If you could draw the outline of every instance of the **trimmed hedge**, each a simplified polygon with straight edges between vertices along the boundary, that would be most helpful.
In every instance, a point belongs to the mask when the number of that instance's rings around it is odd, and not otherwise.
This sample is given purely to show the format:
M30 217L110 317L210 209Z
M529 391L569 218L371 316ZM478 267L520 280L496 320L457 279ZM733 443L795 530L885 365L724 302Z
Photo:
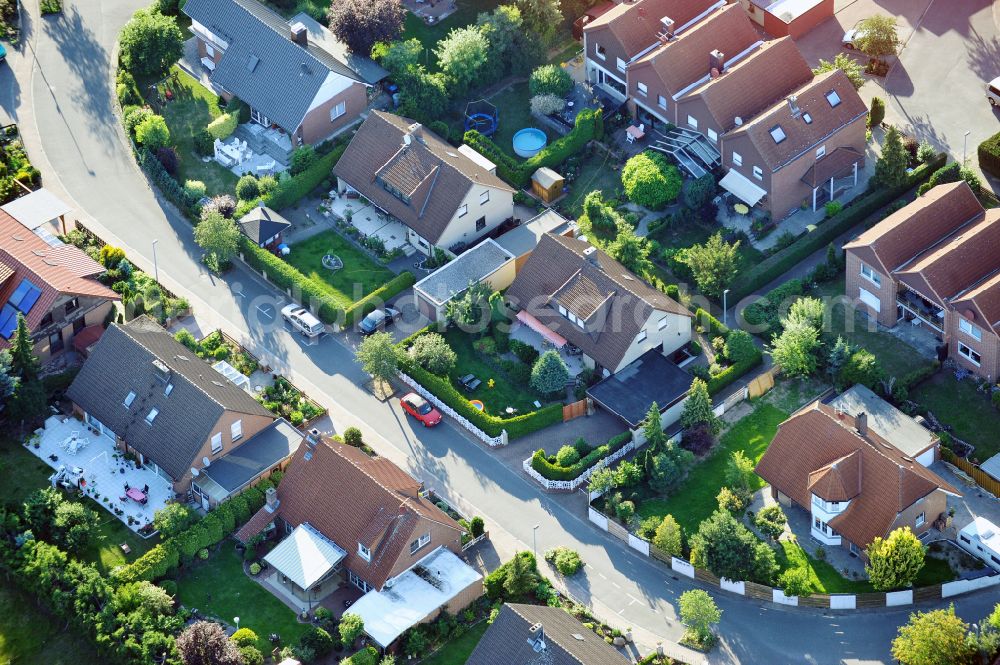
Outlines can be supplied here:
M996 177L1000 177L1000 133L997 133L987 139L978 146L978 156L980 168L985 172Z
M696 323L709 331L711 337L715 337L719 336L727 338L731 330L707 311L700 307L695 310L695 319Z
M632 434L629 430L613 437L605 444L599 446L570 466L565 467L549 462L544 449L538 449L533 455L531 463L533 469L549 480L562 481L575 479L585 471L624 446L632 440Z
M142 169L156 185L162 194L186 214L191 214L192 209L196 202L185 190L183 186L171 175L165 169L162 164L152 152L145 148L139 147L137 151L137 161Z
M215 545L234 532L238 524L243 524L265 504L265 489L274 485L268 480L264 480L260 484L224 501L202 519L183 532L162 541L131 563L114 570L111 576L120 584L144 580L152 582L167 575L181 564L192 561L199 550Z
M714 395L731 384L744 375L761 364L763 359L763 355L758 349L758 353L754 359L747 362L735 364L728 367L707 381L708 390L710 395Z
M291 289L296 299L315 311L317 315L324 323L333 324L344 319L344 312L328 292L329 287L318 280L305 275L285 261L240 235L240 251L247 264L259 271L266 273L267 278L282 289Z
M575 121L574 130L545 147L532 157L522 162L511 156L490 139L474 130L467 131L464 136L464 142L491 161L497 166L497 174L504 180L519 188L526 187L535 171L543 167L556 167L570 157L579 152L592 140L600 140L604 133L603 110L586 109L579 113Z
M345 311L345 326L351 326L358 319L362 318L394 296L413 285L417 279L411 272L405 271L371 293L357 301Z
M319 186L323 181L332 177L332 169L347 148L347 142L341 142L328 153L318 158L316 162L308 168L294 176L280 179L274 189L266 196L260 199L267 206L278 211L296 204ZM240 202L233 217L239 219L258 204L257 200Z
M501 418L475 409L466 397L453 386L449 378L434 375L409 358L408 354L400 353L399 368L467 420L491 437L499 436L503 430L507 431L509 440L513 440L562 421L562 405L557 403L546 406L537 411L508 418ZM406 350L417 337L431 331L434 326L429 326L414 333L397 344L397 348Z
M946 156L942 153L932 160L916 168L908 175L906 183L896 188L880 189L852 202L837 215L798 239L791 245L767 258L739 277L739 283L733 287L732 300L737 301L776 279L813 253L823 248L838 236L860 223L881 208L925 181L946 162Z

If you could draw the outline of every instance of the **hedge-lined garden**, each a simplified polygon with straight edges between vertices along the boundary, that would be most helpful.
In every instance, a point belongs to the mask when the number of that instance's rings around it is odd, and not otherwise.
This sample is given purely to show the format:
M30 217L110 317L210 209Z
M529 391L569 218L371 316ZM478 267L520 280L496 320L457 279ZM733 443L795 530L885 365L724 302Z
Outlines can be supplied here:
M731 358L732 364L714 373L710 372L709 376L706 380L709 393L713 395L719 392L747 373L761 364L763 359L763 354L755 345L751 350L749 345L746 345L747 352L743 356ZM729 348L730 337L733 332L726 326L704 309L698 308L695 312L695 321L713 338L722 338L726 344L723 349ZM739 331L741 336L746 334Z
M533 454L531 464L533 469L547 479L557 481L564 481L573 480L602 460L619 450L632 440L632 433L627 431L613 437L605 444L592 448L582 437L572 444L561 447L557 454L547 455L544 449L539 449Z

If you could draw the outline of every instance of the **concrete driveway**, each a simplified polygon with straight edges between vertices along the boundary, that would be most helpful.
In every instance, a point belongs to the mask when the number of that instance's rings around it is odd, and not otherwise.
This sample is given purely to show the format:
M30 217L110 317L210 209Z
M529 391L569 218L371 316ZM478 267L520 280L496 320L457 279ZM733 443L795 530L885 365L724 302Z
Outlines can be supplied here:
M976 145L1000 130L1000 113L988 104L984 91L985 83L1000 75L1000 4L985 0L846 0L837 3L837 15L796 42L811 66L815 66L820 58L831 60L840 51L843 32L859 20L877 13L896 16L903 48L885 80L872 77L860 92L867 103L876 95L887 101L886 121L948 153L960 161L965 147L965 132L969 131L966 156L970 165L977 166Z

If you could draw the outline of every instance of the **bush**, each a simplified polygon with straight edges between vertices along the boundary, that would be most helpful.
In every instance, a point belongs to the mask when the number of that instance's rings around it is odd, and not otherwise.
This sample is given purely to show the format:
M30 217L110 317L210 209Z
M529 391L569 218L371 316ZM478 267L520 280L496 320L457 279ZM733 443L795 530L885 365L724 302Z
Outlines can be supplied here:
M869 127L876 127L880 126L885 116L885 104L883 100L877 96L872 98L868 122Z
M261 572L261 566L258 562L254 562L250 564L249 568L250 574L256 576Z
M360 447L363 443L363 436L360 429L352 426L345 429L343 433L343 439L344 443L353 447Z
M455 366L457 356L444 337L437 333L428 333L417 338L408 351L410 357L430 372L439 376L447 376Z
M527 365L533 365L539 355L538 351L531 345L516 339L511 339L509 343L509 348L520 361Z
M896 188L880 188L852 202L835 218L800 237L793 245L770 256L742 274L740 280L732 289L730 299L734 302L746 296L779 277L811 254L823 248L832 240L871 216L878 210L900 197L910 189L919 185L944 163L945 157L942 153L933 161L918 167L909 174L905 184Z
M237 182L235 190L237 197L240 201L253 201L257 199L260 193L259 186L256 178L252 175L244 175Z
M137 128L143 121L155 115L151 109L147 107L134 107L124 112L123 117L123 123L127 132L130 136L134 136Z
M351 648L354 643L364 630L364 624L363 619L358 615L347 611L342 617L338 627L341 643L344 648Z
M478 516L474 516L470 521L470 532L473 538L481 536L484 532L484 521L482 517Z
M165 171L172 176L176 176L178 169L178 157L174 147L160 147L156 151L156 157L163 167Z
M238 115L231 113L223 113L208 124L205 130L212 139L224 140L231 136L238 126Z
M647 151L630 158L622 171L622 180L626 196L635 204L654 210L658 210L675 201L681 192L682 182L680 173L676 166L669 164L663 154Z
M574 575L579 571L583 564L579 554L575 551L564 546L560 546L546 551L544 555L545 560L554 565L560 574L567 577Z
M431 131L439 136L443 140L447 141L449 137L450 131L448 124L444 121L440 120L436 120L430 123L429 127Z
M559 98L565 98L573 88L574 83L569 73L558 65L548 64L536 68L529 77L529 92L532 97L539 95L553 95Z
M559 466L566 467L572 466L574 464L580 459L580 454L573 446L567 445L563 445L556 454L556 462Z
M308 145L303 145L296 149L292 154L289 167L289 172L294 176L304 172L317 163L318 157L313 147Z
M1000 133L997 133L987 139L979 145L977 151L980 168L985 172L996 177L1000 177Z
M553 115L562 111L566 106L565 100L555 95L549 94L540 94L532 97L530 101L530 109L532 114L543 116Z
M230 640L240 647L249 646L255 646L258 641L258 637L255 632L248 628L240 628L234 632L232 636L230 636Z
M150 114L140 121L135 128L135 133L136 141L147 149L154 152L160 148L165 147L170 143L170 133L164 119L160 115Z
M186 180L183 187L186 195L192 200L199 200L206 196L207 188L204 182L196 180Z
M599 461L616 451L629 442L632 437L631 432L624 432L611 438L607 443L594 449L570 466L562 466L549 461L543 449L538 449L532 457L531 465L533 469L548 480L571 480L576 478Z
M298 646L308 649L314 653L316 658L322 658L331 652L334 647L334 641L332 637L328 632L321 628L315 627L311 627L302 635L298 642ZM345 614L345 617L353 615Z

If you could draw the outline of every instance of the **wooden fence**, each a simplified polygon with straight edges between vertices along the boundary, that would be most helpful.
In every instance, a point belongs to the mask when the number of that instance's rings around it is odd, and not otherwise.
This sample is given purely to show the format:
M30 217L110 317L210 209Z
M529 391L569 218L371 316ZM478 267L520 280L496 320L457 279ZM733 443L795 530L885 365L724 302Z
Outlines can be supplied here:
M585 399L563 406L563 423L588 414L588 400L586 397Z
M942 446L942 456L944 460L958 468L970 476L977 485L996 497L1000 497L1000 481L990 476L976 465L964 458L959 457L950 450Z
M774 379L777 368L773 368L760 374L748 383L748 392L750 398L756 398L766 393L774 387Z

